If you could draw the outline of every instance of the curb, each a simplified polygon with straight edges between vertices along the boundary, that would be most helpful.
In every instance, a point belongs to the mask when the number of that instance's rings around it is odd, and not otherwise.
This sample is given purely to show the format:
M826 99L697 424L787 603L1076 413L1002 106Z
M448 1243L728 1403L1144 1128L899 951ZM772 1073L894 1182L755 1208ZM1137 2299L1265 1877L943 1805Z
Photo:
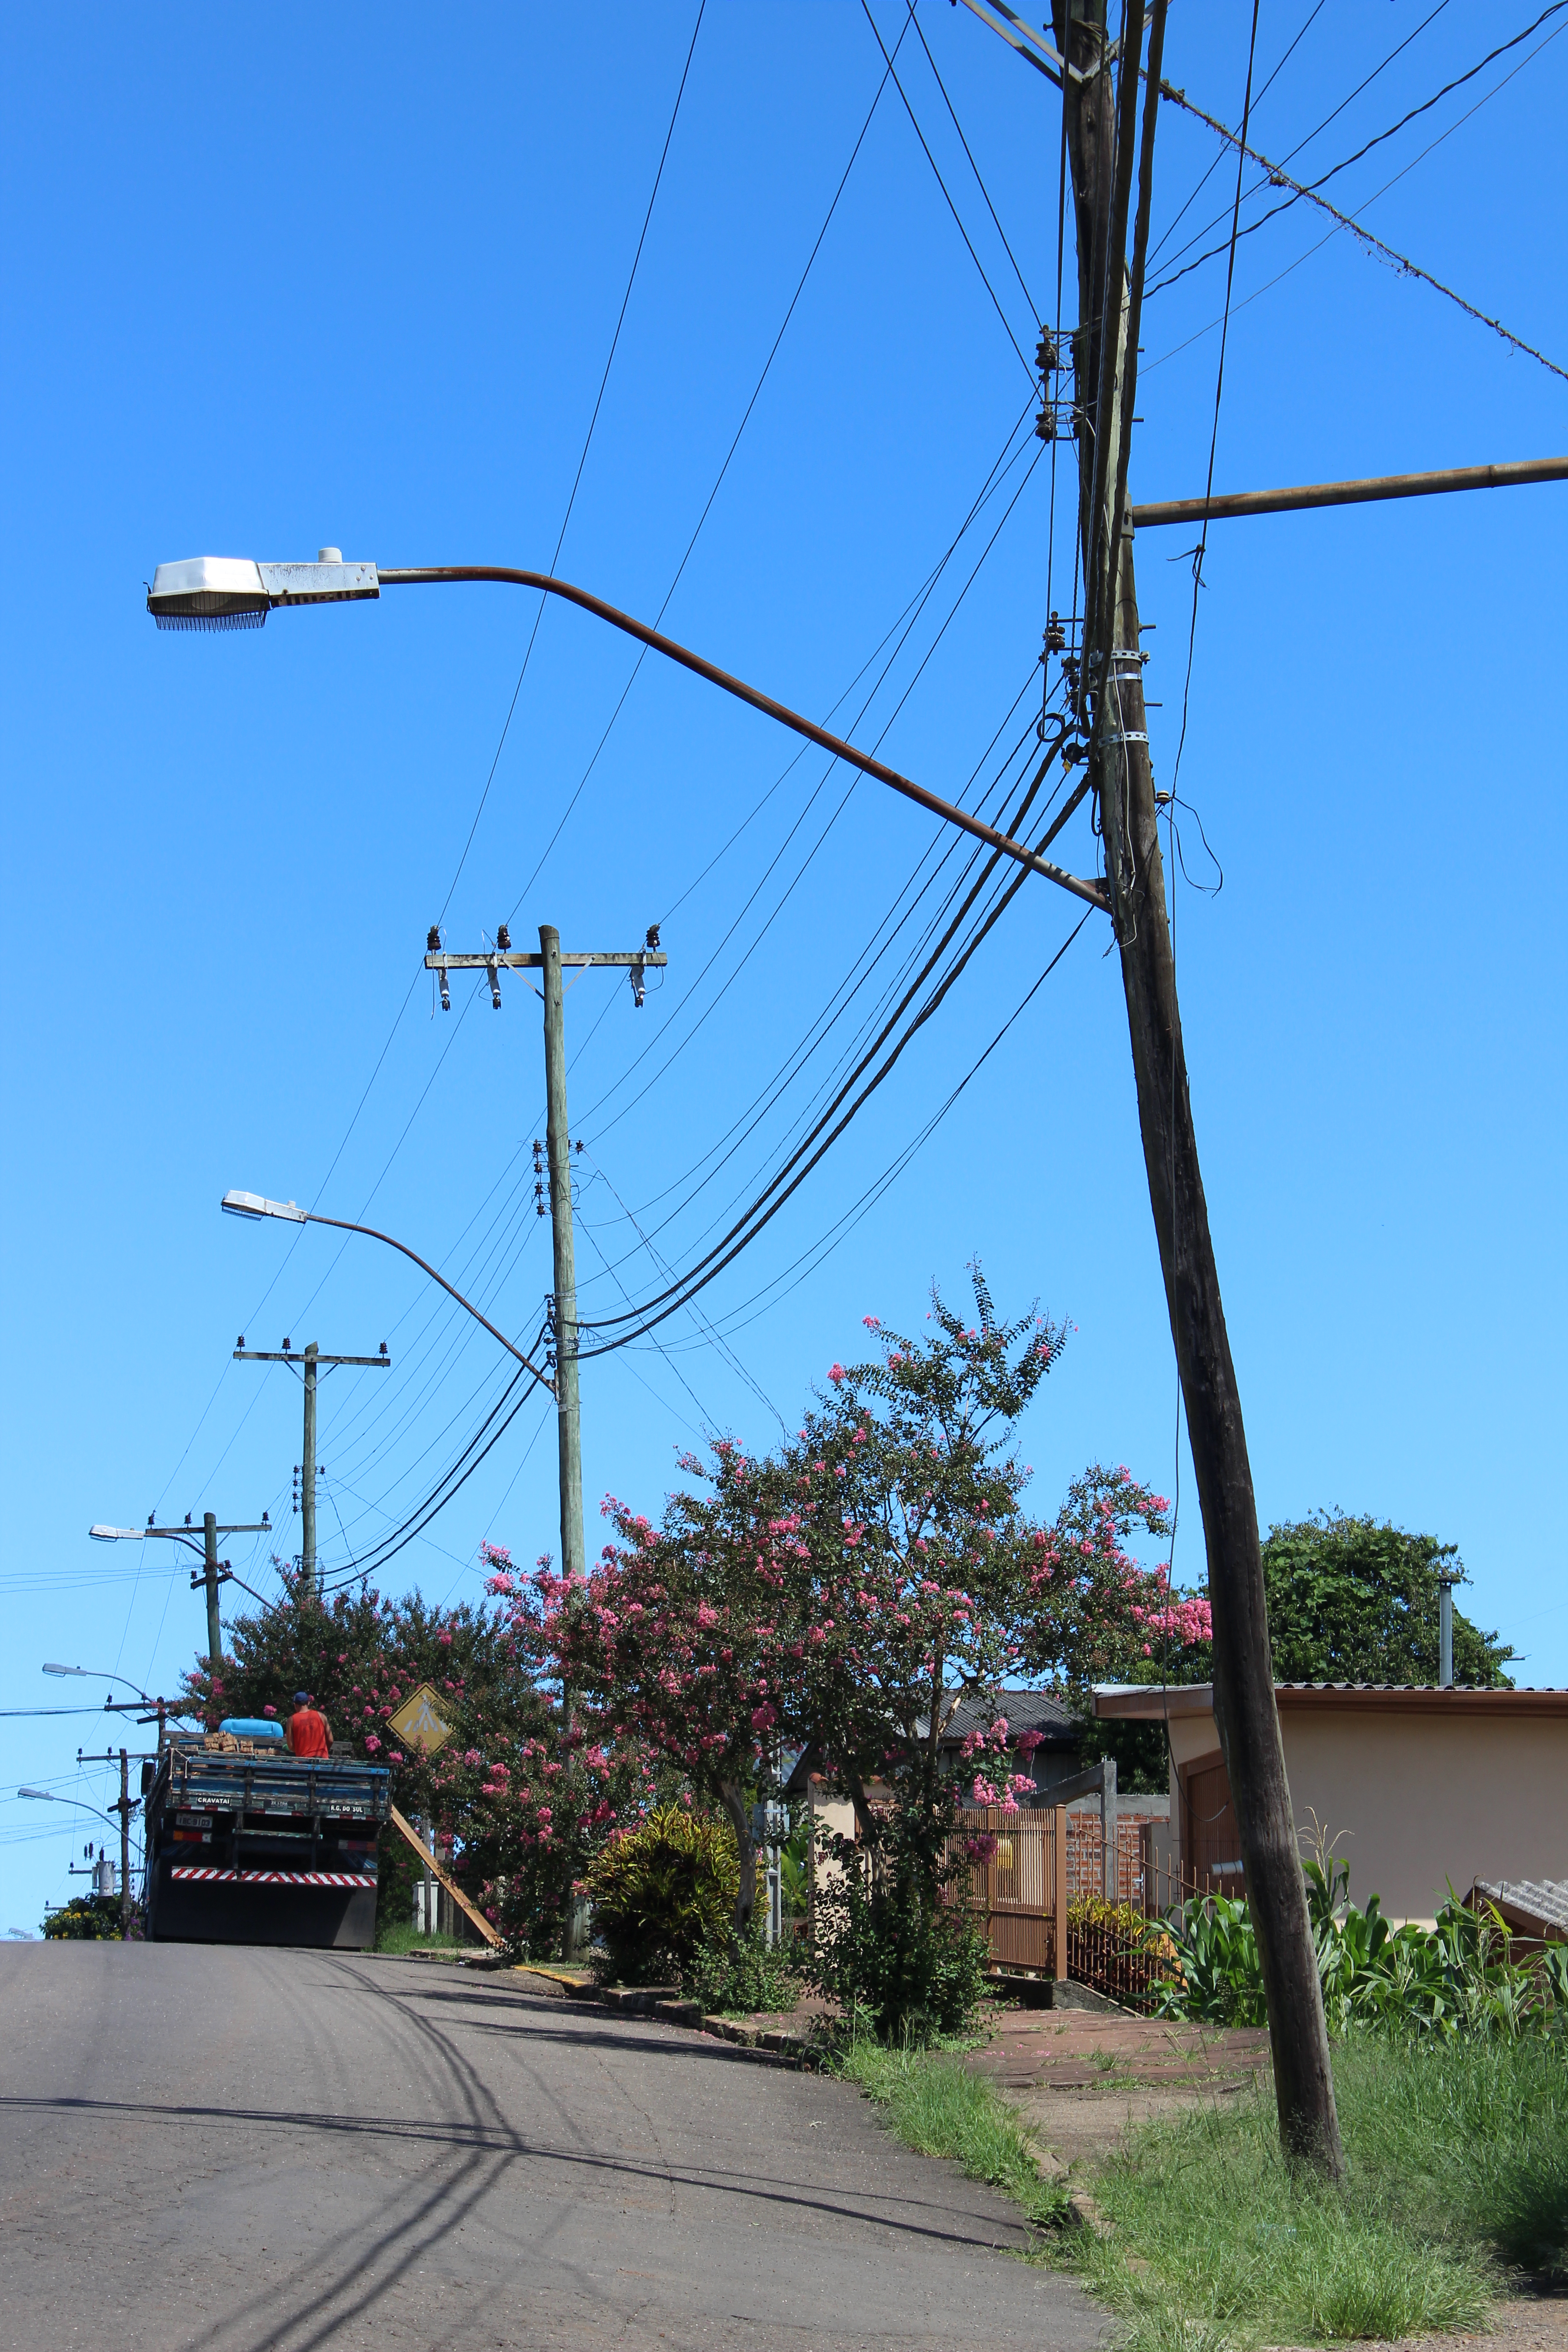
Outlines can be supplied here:
M816 2063L816 2052L805 2037L776 2031L760 2031L726 2017L704 2014L698 2002L680 2000L673 1987L605 1987L545 1966L513 1963L513 1972L541 1977L559 1986L570 1999L602 2006L622 2015L648 2018L730 2043L763 2063L803 2070Z

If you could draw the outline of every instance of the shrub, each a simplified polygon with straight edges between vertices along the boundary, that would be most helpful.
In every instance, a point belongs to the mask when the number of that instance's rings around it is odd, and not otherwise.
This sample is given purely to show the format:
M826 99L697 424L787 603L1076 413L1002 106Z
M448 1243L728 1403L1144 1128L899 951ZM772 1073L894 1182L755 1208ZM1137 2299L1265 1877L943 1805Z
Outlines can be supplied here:
M945 1903L903 1841L892 1836L873 1864L847 1840L833 1839L827 1850L841 1867L825 1885L819 1876L812 1979L837 2000L853 2028L862 2019L880 2042L916 2048L964 2030L983 1997L989 1955L986 1938L961 1906Z
M801 1989L801 1974L786 1945L767 1946L760 1924L754 1919L745 1933L729 1932L714 1942L700 1947L681 1979L683 1990L709 2013L743 2014L786 2011L795 2007Z
M95 1895L74 1898L59 1909L47 1914L42 1924L42 1935L48 1939L121 1940L122 1932L120 1897ZM132 1927L133 1939L141 1934L140 1906L133 1906Z
M727 1822L672 1804L651 1813L643 1823L611 1839L591 1866L587 1885L611 1979L630 1984L688 1980L702 1948L721 1945L729 1932L740 1882L737 1841Z

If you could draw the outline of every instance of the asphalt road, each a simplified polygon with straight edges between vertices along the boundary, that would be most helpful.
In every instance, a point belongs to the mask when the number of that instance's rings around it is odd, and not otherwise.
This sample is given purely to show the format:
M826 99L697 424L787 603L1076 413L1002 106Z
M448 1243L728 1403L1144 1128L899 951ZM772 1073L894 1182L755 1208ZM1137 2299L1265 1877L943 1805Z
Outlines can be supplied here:
M891 2141L862 2099L840 2084L763 2065L725 2043L565 2001L526 1978L319 1952L165 1945L0 1946L0 2343L7 2352L235 2352L616 2346L627 2352L740 2344L761 2352L855 2352L895 2347L1075 2352L1108 2340L1106 2319L1067 2282L1009 2255L1024 2235L1005 2200Z

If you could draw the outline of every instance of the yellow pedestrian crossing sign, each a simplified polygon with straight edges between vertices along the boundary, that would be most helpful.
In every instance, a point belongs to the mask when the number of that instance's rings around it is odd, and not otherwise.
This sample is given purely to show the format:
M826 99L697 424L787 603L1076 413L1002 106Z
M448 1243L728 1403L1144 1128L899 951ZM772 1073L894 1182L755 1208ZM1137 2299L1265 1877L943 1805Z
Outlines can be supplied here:
M439 1714L435 1691L429 1684L425 1684L413 1693L389 1719L389 1727L405 1745L416 1748L427 1754L434 1754L452 1737L453 1727Z

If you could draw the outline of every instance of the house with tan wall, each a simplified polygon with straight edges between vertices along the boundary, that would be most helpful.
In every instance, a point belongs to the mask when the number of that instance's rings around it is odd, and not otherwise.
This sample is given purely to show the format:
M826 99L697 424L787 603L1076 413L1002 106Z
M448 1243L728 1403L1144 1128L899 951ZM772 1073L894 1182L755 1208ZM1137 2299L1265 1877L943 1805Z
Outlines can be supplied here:
M1292 1807L1305 1853L1322 1832L1349 1867L1352 1899L1363 1905L1374 1891L1390 1919L1432 1921L1450 1885L1461 1897L1478 1883L1568 1881L1568 1690L1429 1688L1312 1684L1275 1686ZM1093 1693L1100 1718L1166 1722L1171 1762L1170 1863L1185 1875L1243 1893L1239 1839L1214 1713L1212 1685L1188 1686L1106 1685Z

